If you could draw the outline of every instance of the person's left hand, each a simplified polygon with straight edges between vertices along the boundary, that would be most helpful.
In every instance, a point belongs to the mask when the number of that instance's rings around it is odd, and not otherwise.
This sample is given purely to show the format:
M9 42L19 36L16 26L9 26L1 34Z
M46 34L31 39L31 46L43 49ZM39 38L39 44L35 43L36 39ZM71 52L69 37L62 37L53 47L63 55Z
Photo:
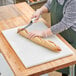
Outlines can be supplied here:
M32 31L28 33L28 38L30 39L36 37L42 37L42 35L43 31Z
M49 28L43 31L32 31L28 33L28 38L30 39L36 37L47 37L51 35L52 35L51 29Z

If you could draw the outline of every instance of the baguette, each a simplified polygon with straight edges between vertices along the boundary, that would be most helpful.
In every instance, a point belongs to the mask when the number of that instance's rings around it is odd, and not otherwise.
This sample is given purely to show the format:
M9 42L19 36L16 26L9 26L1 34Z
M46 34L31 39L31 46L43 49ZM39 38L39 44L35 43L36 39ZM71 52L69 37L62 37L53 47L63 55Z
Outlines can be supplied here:
M37 37L29 39L33 42L38 44L51 50L52 51L56 52L60 52L61 50L59 46L58 46L53 42L49 40L44 40L44 39L40 37ZM28 32L29 31L25 30L20 31L19 30L21 29L18 29L18 31L20 32L17 33L24 37L28 39L28 38L27 35L28 37Z

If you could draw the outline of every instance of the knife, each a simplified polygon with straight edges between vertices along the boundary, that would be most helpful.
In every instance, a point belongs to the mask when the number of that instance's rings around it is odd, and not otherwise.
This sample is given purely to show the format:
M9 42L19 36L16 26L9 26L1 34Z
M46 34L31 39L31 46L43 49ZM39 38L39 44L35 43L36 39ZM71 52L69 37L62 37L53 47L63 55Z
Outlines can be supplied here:
M19 33L19 32L24 30L30 26L31 24L32 26L32 24L36 18L33 18L28 25L20 29L19 29L17 33Z

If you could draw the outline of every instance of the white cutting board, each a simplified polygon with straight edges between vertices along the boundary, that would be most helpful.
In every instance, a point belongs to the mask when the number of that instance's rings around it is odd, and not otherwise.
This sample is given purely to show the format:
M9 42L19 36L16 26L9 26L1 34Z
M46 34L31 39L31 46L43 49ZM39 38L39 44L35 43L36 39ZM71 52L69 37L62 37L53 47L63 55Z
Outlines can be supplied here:
M45 38L52 41L58 45L59 45L62 50L61 52L57 53L56 53L45 48L34 43L27 39L23 37L18 34L17 33L17 28L20 28L18 27L16 28L15 28L3 31L2 32L7 40L8 40L9 43L12 47L18 56L26 67L26 68L34 66L40 64L50 61L54 60L67 56L74 54L73 53L69 47L61 41L58 37L54 35L48 38ZM36 23L35 23L26 29L30 30L28 31L35 30L42 30L47 29L47 28L44 23L40 22Z

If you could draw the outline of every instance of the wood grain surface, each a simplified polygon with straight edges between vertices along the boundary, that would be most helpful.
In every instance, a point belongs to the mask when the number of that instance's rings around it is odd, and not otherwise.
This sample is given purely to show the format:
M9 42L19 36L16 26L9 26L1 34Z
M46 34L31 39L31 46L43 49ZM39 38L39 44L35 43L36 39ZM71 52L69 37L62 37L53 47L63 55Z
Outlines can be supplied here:
M21 26L28 23L31 19L31 17L34 12L34 11L28 4L24 2L24 3L15 4L13 8L15 7L16 10L12 9L16 12L18 12L16 13L20 15L16 15L16 14L15 12L15 16L11 16L8 18L4 19L4 16L0 21L0 50L3 55L7 61L13 72L14 72L15 76L28 76L32 75L30 76L35 76L46 73L56 70L66 67L72 65L76 63L76 54L72 55L74 56L70 56L60 59L50 62L36 66L26 69L26 67L24 67L22 63L18 57L16 55L13 50L8 43L2 34L1 31L4 30L12 28L19 26ZM75 54L76 52L75 49L70 45L59 35L58 35L60 39L64 41L66 44L67 45L68 45L71 50L72 48L72 52L73 50ZM40 21L42 21L46 23L47 24L43 19L40 19ZM8 6L4 6L7 8L8 8ZM6 11L8 10L4 10L4 12ZM9 7L12 8L12 7L13 6ZM11 10L10 13L12 13Z

